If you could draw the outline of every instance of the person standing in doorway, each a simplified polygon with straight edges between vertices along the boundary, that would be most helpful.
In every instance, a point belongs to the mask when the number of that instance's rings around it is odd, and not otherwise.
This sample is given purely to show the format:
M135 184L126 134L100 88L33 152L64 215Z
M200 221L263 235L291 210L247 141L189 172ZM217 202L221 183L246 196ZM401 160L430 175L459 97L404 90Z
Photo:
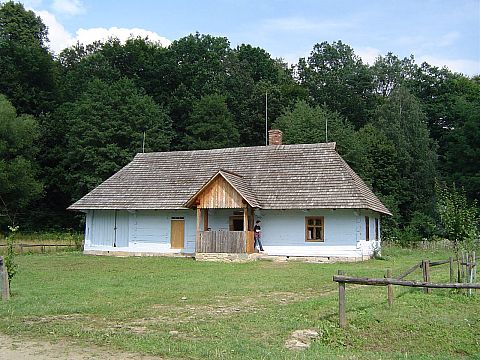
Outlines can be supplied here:
M260 227L261 221L259 220L257 220L255 225L254 228L254 247L256 250L258 245L259 251L263 252L264 250L261 241L261 225Z

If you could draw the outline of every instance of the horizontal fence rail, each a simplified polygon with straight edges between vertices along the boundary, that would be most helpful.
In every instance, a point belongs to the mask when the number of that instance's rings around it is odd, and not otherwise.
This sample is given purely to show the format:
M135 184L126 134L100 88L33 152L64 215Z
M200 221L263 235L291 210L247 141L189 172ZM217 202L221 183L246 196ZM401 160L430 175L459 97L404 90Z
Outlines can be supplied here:
M45 252L47 248L55 248L56 250L59 248L78 248L78 245L74 244L31 244L17 243L15 244L14 245L14 250L18 252L23 253L24 251L28 251L28 249L40 248L40 252ZM2 248L7 248L8 244L0 244L0 250L1 252Z
M400 280L392 278L375 278L355 277L340 275L333 276L333 281L336 282L357 284L368 285L374 285L378 286L395 285L413 287L443 288L470 289L480 289L480 284L464 283L437 283L418 281L404 280Z
M475 289L480 289L480 283L476 283L477 257L474 251L470 253L462 254L462 259L455 260L451 257L447 260L442 260L434 261L424 260L414 265L397 277L393 277L391 269L386 269L386 274L384 278L375 278L347 276L343 270L338 270L338 275L333 275L333 281L338 283L339 291L338 295L339 307L339 326L343 328L347 326L345 297L347 283L352 284L380 286L387 286L387 298L389 306L393 306L394 294L394 286L402 286L423 288L426 293L430 293L432 288L453 289L465 289L470 297ZM430 281L430 268L445 264L449 264L450 283L435 283ZM422 269L423 281L405 280L404 278L416 271L418 269ZM455 278L454 263L457 262L457 278L458 282L455 282Z

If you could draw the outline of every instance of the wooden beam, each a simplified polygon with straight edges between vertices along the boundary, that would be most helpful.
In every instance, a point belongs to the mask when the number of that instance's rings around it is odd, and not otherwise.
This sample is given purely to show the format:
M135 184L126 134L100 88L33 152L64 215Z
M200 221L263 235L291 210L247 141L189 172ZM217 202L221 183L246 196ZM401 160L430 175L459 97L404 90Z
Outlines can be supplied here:
M387 285L387 298L389 306L392 307L393 305L394 293L394 289L392 284L388 284L390 285ZM390 279L391 277L392 279L392 271L391 269L387 269L386 274L386 278Z
M9 282L7 269L6 266L5 261L3 257L0 257L0 281L2 284L2 299L5 300L9 300L10 296Z
M450 257L449 260L449 268L450 278L450 282L454 283L454 261L453 257Z
M200 234L200 228L201 216L201 208L199 207L197 207L197 214L196 231L196 238L197 242L198 242Z
M204 227L204 231L207 231L209 226L208 223L209 221L208 216L209 216L208 212L208 208L204 208L206 209L203 209L203 217Z
M430 282L430 269L429 260L423 260L422 263L423 281L427 283ZM425 293L431 293L431 289L427 287L424 288Z
M246 233L248 230L248 204L247 207L243 208L243 217L244 229L243 229Z
M399 280L401 280L413 272L417 269L422 267L422 263L417 263L419 264L416 264L403 273L399 276L396 278Z
M339 325L342 329L346 327L346 320L345 299L345 282L339 282ZM340 277L344 275L344 271L340 270L338 270L338 274Z
M480 289L480 283L469 284L463 283L434 283L418 281L410 281L394 279L364 278L335 275L333 277L333 281L341 283L349 283L367 285L383 286L391 284L394 285L414 287L442 288L465 288Z
M253 228L255 225L255 209L253 208L251 208L251 220L250 224L251 224L250 230L253 230Z

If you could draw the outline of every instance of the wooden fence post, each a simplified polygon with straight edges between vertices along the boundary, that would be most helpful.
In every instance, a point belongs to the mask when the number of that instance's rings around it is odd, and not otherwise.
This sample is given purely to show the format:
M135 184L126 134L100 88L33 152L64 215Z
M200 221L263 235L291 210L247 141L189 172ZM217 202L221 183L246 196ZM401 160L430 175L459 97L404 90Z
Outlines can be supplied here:
M467 267L468 270L467 271L468 277L467 282L469 283L473 283L474 278L475 260L475 252L472 253L474 254L470 253L468 254L467 259L468 264ZM468 289L468 295L472 297L473 289Z
M346 322L345 303L345 293L346 287L344 282L339 282L339 324L340 328L345 328L346 326ZM338 275L343 275L346 273L342 270L338 270Z
M387 298L389 306L392 307L393 305L394 293L394 289L392 284L388 284L390 285L387 285ZM394 276L392 276L392 271L391 269L387 269L386 273L386 277L390 279Z
M466 263L465 254L462 250L461 270L461 278L460 282L463 283L465 282L465 266L464 264Z
M472 270L473 274L472 283L475 283L476 281L477 266L476 255L475 251L474 250L472 256L473 268Z
M430 274L429 270L430 270L429 260L423 260L422 263L423 277L423 281L426 282L430 282ZM425 293L431 293L431 289L427 287L425 287L424 290Z
M8 278L8 274L5 262L3 257L0 257L0 281L2 284L2 299L4 300L8 300L10 296L9 282Z
M454 278L454 266L453 257L451 257L453 256L449 257L450 276L450 283L453 283L455 281Z

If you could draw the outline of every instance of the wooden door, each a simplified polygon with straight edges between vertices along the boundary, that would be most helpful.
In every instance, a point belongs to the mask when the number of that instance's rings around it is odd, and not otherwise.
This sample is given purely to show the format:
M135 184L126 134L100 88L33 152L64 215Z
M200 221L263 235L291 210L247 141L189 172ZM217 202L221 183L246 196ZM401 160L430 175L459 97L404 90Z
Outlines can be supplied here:
M185 224L184 219L172 219L171 222L171 248L174 249L183 249L184 247L184 234Z

